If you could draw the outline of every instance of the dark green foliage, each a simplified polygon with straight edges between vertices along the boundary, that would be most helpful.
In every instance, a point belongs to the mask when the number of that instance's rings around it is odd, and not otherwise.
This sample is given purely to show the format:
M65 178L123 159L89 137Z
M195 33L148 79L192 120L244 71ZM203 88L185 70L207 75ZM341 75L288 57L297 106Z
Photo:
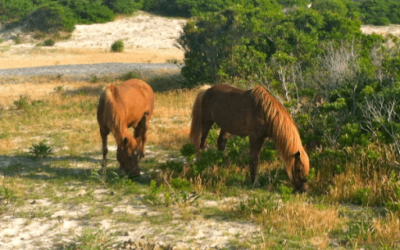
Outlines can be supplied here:
M104 4L115 13L131 14L132 13L142 8L144 0L103 0Z
M177 177L179 178L172 179L171 182L171 186L176 189L187 191L191 190L190 189L190 182L188 180Z
M145 1L143 5L144 10L156 11L165 15L174 16L190 17L195 16L199 16L203 14L213 12L217 12L225 9L232 6L240 5L246 8L251 8L256 7L265 8L265 6L275 6L276 8L280 8L278 4L275 0L255 0L251 1L241 0L203 0L199 1L193 0L152 0L148 1ZM288 0L291 1L301 1L301 0Z
M183 145L181 149L180 150L181 155L187 158L188 161L192 161L197 151L192 143L188 143L188 144Z
M129 80L129 79L140 78L140 74L136 72L132 71L130 71L126 73L121 76L120 79L124 81Z
M71 10L56 3L50 3L41 5L38 9L28 15L25 20L28 25L28 28L38 30L44 32L55 32L59 30L62 30L70 32L75 29L75 24L77 24L77 20L75 19Z
M311 66L317 56L321 54L320 48L322 44L335 39L352 39L361 35L359 22L331 12L326 12L322 15L312 9L302 8L284 15L274 3L257 8L244 8L240 6L236 6L215 14L210 14L189 22L184 28L184 33L178 41L185 51L185 65L182 70L182 74L186 77L190 84L198 84L206 82L214 83L239 78L243 79L258 77L254 72L259 72L269 61L280 67L291 68L297 64L301 64L305 67ZM269 78L278 77L271 75L268 71L263 74Z
M347 10L348 11L344 1L340 0L315 0L312 4L312 8L320 12L326 11L330 11L338 14L344 16L347 14Z
M31 0L0 0L0 19L4 20L13 19L17 19L22 18L28 15L28 13L35 9L35 7Z
M363 23L369 24L380 25L387 25L391 23L396 24L400 24L400 2L396 0L366 0L361 3L359 9L362 17Z
M367 24L382 25L388 25L390 22L389 18L388 20L388 15L391 10L390 11L390 6L387 0L367 0L363 2L362 2L360 6L360 11L363 15L363 22Z
M59 0L60 4L69 8L73 13L76 20L80 23L85 23L89 24L94 23L102 23L114 20L115 15L112 10L105 6L101 0L93 0L95 1L87 0L74 1L64 0Z
M160 169L164 170L168 170L173 171L177 173L181 173L183 169L184 164L183 162L173 161L168 161L165 163L160 165Z
M301 6L304 7L311 3L310 2L309 0L277 0L278 3L283 6L288 7L294 7L296 6L299 7Z
M123 41L119 40L118 40L114 42L111 47L111 51L116 52L123 52L124 49L124 45Z
M55 42L53 39L48 39L44 41L44 46L54 46Z
M361 205L367 205L368 203L368 199L370 191L370 189L368 188L361 188L356 190L354 200L355 198L355 203Z

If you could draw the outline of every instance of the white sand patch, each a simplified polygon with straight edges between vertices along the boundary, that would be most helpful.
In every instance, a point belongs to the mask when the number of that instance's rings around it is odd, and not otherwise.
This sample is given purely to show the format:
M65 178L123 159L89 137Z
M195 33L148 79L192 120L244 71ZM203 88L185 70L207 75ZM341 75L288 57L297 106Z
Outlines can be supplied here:
M54 47L67 48L96 48L109 49L116 40L123 40L126 49L141 48L168 49L175 48L174 45L176 39L182 31L182 27L187 21L183 19L173 19L145 14L142 11L139 15L132 17L122 18L115 21L101 24L83 25L76 25L76 29L73 31L71 39L65 42L58 42Z
M386 35L391 34L400 37L400 25L390 24L392 25L386 26L380 26L366 25L362 25L361 27L361 31L365 34L372 34L374 33L380 35Z

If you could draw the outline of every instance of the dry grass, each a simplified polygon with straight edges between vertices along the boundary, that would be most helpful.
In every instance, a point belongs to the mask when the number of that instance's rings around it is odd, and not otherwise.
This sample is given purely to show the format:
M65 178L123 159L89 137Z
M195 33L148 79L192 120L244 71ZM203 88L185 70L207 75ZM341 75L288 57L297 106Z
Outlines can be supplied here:
M389 215L386 219L375 219L373 223L375 231L375 233L373 237L374 241L379 242L383 245L389 246L395 248L399 248L400 246L400 220L398 215L390 214Z
M0 52L0 69L6 69L28 67L51 66L57 65L80 64L109 63L119 62L122 63L165 63L172 60L182 61L183 57L183 51L176 49L144 49L146 48L125 51L121 53L112 53L108 50L100 49L69 49L59 48L55 49L43 48L37 48L27 49L19 48L17 49L11 49L4 52Z
M10 124L20 123L21 124L30 123L28 128L22 130L17 126L8 126L3 129L14 136L0 140L0 149L14 149L21 146L19 142L28 131L33 134L42 134L35 138L24 139L25 148L30 143L46 137L46 133L57 131L64 133L68 131L68 135L64 135L66 142L64 146L72 150L78 145L88 145L87 147L94 145L100 145L100 139L96 122L95 113L100 92L107 83L71 82L60 84L60 81L52 81L45 84L38 84L29 83L13 85L13 84L3 85L3 90L0 94L1 104L7 106L9 110L6 115ZM151 120L148 136L148 142L153 145L169 148L179 148L184 144L188 142L188 138L191 107L196 94L198 90L176 90L162 93L156 93L154 114ZM19 99L21 94L27 96L29 104L36 100L41 100L47 103L49 107L53 107L45 114L37 114L34 108L23 111L17 110L13 102ZM63 90L58 91L57 86L63 86ZM33 116L36 122L31 124ZM110 137L109 141L114 141Z

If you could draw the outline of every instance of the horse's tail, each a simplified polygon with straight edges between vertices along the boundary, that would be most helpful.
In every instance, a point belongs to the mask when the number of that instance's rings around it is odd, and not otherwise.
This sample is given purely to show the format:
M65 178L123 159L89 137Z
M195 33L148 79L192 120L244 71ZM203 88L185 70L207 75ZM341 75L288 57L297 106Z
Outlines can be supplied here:
M199 150L200 148L200 143L202 132L202 102L205 91L206 92L207 88L201 88L201 89L197 96L193 106L191 118L192 118L191 123L190 135L189 136L191 143L193 143L196 149Z

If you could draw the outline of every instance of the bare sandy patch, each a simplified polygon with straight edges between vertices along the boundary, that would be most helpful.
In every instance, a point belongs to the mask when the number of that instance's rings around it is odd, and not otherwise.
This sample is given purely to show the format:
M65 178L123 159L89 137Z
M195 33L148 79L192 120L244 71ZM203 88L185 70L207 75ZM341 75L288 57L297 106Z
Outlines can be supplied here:
M376 34L385 36L386 35L391 34L395 36L400 37L400 25L390 24L392 25L384 26L365 25L362 25L361 27L361 31L365 34L371 34L375 33Z
M13 30L0 30L0 38L5 39L4 43L0 44L0 68L17 68L56 65L101 63L112 62L147 63L164 63L171 60L183 60L183 51L179 49L175 46L176 40L182 32L182 28L186 21L185 19L177 19L154 16L140 11L138 15L130 17L121 17L114 21L102 24L82 25L77 25L70 39L66 41L57 41L54 47L35 47L40 41L32 38L32 34L27 33L23 34L21 28L17 28ZM125 47L124 53L114 53L110 52L111 45L117 40L123 40ZM16 36L19 32L24 42L18 45L14 45L12 38Z

